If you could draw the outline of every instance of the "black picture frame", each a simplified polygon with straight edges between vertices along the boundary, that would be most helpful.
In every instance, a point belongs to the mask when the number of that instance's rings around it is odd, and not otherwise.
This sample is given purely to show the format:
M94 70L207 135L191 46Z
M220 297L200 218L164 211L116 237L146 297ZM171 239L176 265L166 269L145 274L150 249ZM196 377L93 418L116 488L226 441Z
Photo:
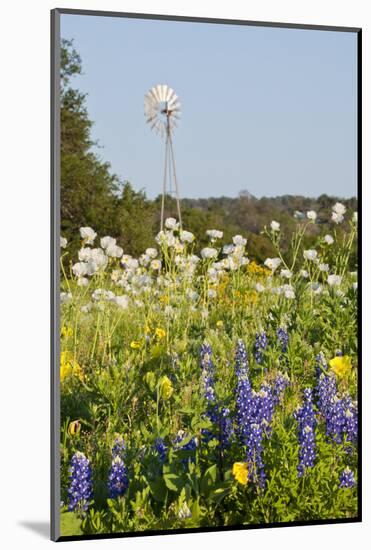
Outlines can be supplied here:
M196 17L107 11L58 8L51 10L51 113L50 117L51 137L51 209L51 235L50 239L51 251L51 294L50 298L51 308L50 312L51 320L51 392L50 396L51 408L50 438L51 442L51 463L50 480L51 484L50 527L51 540L62 541L138 537L186 533L229 531L315 525L355 523L362 521L362 367L361 363L362 349L361 327L362 323L362 303L361 299L362 277L362 259L361 255L362 243L362 29L357 27L330 26L311 24L303 24ZM115 533L74 536L60 536L60 405L60 382L59 375L60 353L60 323L59 314L60 302L59 295L60 279L59 270L60 242L60 61L60 19L63 14L138 19L236 25L243 26L265 27L355 33L357 37L357 184L359 220L358 241L358 262L359 268L358 283L358 357L359 361L358 390L359 417L358 454L358 512L357 517L340 519L297 521L278 523L255 524L227 527L211 527Z

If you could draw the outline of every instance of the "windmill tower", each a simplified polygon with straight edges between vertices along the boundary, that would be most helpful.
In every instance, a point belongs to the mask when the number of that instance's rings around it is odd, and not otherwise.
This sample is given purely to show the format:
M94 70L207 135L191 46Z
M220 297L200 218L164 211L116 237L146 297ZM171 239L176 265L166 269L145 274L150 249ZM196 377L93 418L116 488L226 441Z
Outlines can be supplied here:
M180 117L180 103L178 97L172 89L166 85L157 85L149 90L144 99L144 112L146 120L152 130L159 134L161 138L165 137L165 151L164 170L162 194L161 205L161 222L160 229L163 230L165 213L165 200L166 194L176 199L177 210L180 227L182 226L180 203L179 188L176 173L172 136L174 130Z

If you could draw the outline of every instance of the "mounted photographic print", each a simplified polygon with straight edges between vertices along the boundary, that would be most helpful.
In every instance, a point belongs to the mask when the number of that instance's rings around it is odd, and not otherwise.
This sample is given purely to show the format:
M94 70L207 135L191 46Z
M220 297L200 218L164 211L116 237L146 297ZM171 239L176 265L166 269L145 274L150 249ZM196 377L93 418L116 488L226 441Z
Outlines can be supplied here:
M361 521L359 313L358 202L360 198L361 29L57 9L52 15L52 539L64 540Z

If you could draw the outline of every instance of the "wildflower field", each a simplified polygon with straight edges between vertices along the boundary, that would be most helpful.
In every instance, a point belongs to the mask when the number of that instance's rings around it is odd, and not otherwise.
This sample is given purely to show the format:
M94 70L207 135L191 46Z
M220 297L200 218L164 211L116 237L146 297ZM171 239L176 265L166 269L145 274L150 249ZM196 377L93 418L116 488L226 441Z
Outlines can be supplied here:
M357 517L358 410L357 401L357 268L349 262L357 241L357 216L338 202L332 208L329 233L319 235L312 248L304 248L307 229L318 222L316 212L298 213L288 252L282 253L280 224L274 220L263 232L271 241L277 254L260 265L249 257L244 235L234 235L232 243L224 242L222 230L208 230L209 246L197 250L197 237L180 226L174 218L168 218L154 245L137 258L127 255L112 236L97 235L91 227L80 228L81 246L77 256L69 252L69 243L61 236L61 358L60 370L61 420L61 535L70 535L230 526Z

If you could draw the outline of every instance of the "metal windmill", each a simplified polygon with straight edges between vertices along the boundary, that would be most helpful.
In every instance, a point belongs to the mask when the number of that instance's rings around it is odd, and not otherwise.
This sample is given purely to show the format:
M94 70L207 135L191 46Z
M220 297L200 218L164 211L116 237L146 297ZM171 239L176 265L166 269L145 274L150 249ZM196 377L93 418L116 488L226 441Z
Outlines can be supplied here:
M168 194L176 199L178 217L180 226L182 226L179 190L176 172L172 135L175 128L180 117L180 103L178 97L172 89L166 85L156 85L148 91L144 99L144 112L147 122L152 130L156 131L161 137L165 137L165 150L164 173L161 206L161 230L163 230L165 210L165 196Z

